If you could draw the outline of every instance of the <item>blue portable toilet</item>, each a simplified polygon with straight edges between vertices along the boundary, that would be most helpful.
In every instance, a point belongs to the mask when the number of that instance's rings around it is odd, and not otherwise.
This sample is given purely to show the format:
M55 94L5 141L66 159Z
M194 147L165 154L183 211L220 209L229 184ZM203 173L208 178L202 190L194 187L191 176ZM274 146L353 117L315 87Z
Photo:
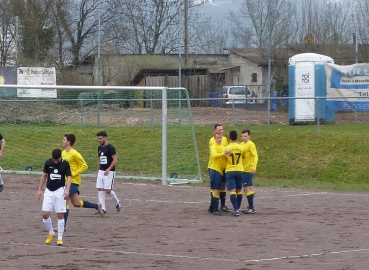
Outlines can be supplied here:
M289 60L289 97L295 97L295 99L290 99L289 104L289 124L300 124L315 123L319 117L321 123L334 121L334 111L330 110L326 106L326 101L327 93L326 80L325 63L334 63L334 61L331 57L313 53L304 53L293 56ZM315 97L325 97L317 100Z

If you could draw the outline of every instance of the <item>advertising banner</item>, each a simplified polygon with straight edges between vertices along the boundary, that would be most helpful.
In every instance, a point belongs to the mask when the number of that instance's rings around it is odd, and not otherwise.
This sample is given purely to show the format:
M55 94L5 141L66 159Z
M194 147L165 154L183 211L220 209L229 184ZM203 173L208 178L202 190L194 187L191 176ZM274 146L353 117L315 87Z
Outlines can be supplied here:
M328 108L337 111L369 111L369 64L365 63L343 66L327 63L325 63L327 83L327 100L326 104Z
M0 97L15 97L16 95L16 88L10 89L12 88L1 88L1 85L7 84L14 85L16 84L16 72L15 67L0 67Z
M33 67L18 67L18 85L56 85L56 75L55 68ZM22 89L18 88L17 93L18 97L39 98L57 98L57 89Z

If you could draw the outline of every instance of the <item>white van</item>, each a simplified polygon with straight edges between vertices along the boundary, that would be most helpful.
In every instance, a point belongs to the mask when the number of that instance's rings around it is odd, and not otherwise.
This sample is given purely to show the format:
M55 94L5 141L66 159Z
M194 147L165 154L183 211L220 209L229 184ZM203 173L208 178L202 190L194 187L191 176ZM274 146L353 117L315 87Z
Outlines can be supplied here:
M252 93L248 87L246 86L222 86L221 90L220 91L221 95L224 99L222 103L225 105L240 104L245 104L246 102L246 98L249 98L256 97L256 95ZM254 104L255 100L248 99L247 102L249 104Z

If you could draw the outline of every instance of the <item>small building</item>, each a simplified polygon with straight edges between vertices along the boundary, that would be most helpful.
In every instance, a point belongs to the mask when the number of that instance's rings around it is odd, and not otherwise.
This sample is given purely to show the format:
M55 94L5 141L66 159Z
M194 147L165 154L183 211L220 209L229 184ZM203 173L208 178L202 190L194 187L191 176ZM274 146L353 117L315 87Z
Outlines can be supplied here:
M189 90L190 98L208 98L211 92L217 91L224 85L248 85L253 92L259 97L265 97L267 81L267 64L257 52L257 49L227 49L224 54L192 54L188 55L188 61L184 64L184 57L180 58L178 54L162 55L139 55L117 54L104 54L100 56L100 81L101 85L109 85L132 86L140 85L145 86L156 86L179 87L179 71L181 71L181 86ZM85 66L79 69L79 73L90 78L94 85L97 85L98 77L98 63L97 55L93 55L86 59L86 63L90 63L92 69Z

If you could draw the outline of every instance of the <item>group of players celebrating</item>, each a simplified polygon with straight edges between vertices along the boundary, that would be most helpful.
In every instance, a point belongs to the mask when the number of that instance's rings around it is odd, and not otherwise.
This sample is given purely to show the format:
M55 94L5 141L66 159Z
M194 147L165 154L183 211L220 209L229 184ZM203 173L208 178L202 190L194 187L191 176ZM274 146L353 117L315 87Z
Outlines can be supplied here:
M240 216L240 213L251 214L255 214L254 197L255 192L252 187L253 176L255 174L258 161L258 155L255 144L250 139L251 134L250 130L242 130L242 142L238 143L238 135L236 131L229 132L229 144L227 139L223 134L223 125L217 124L214 127L214 132L213 136L209 141L210 159L209 157L208 169L210 178L211 200L208 211L214 215L222 216L224 212L231 212L225 204L226 194L226 188L229 192L231 201L234 211L231 213L235 216ZM243 195L243 190L248 202L247 209L241 211L241 206ZM221 205L219 210L219 200Z

